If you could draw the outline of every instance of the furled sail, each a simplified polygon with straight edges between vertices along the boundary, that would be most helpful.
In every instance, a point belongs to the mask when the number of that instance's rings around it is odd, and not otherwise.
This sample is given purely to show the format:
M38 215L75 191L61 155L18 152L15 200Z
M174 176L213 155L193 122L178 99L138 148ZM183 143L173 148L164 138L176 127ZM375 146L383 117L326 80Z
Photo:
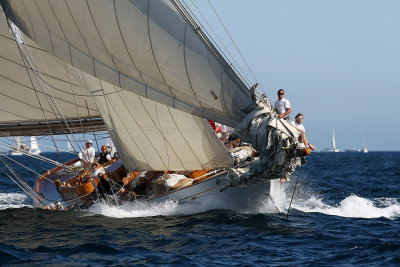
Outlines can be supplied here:
M89 92L81 84L79 71L46 52L13 27L14 35L8 26L4 13L0 9L0 97L2 101L0 109L0 136L19 135L44 135L49 134L49 126L53 133L71 133L104 129L100 114Z
M234 162L224 145L216 137L211 127L204 119L140 96L131 92L117 88L108 83L86 74L87 88L102 88L92 92L109 132L125 165L132 171L137 170L193 170L232 167Z
M217 121L234 127L247 115L240 110L247 105L249 90L210 42L205 38L200 29L186 14L176 0L121 0L117 1L103 0L67 0L47 1L1 0L6 13L21 30L48 52L79 69L113 85L154 101L197 116Z

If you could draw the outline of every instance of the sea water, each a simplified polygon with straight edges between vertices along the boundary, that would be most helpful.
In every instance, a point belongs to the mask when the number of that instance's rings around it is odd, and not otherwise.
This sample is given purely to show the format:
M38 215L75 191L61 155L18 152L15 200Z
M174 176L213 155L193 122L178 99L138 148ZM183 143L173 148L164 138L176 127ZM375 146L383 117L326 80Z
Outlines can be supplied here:
M272 196L274 204L266 199L248 210L234 209L220 209L217 203L200 205L182 204L172 201L157 204L127 203L118 207L97 204L84 211L53 211L37 209L32 206L32 201L2 173L0 177L0 264L29 266L36 265L50 265L123 266L135 264L150 265L217 265L322 266L352 265L373 266L400 266L400 152L348 153L314 153L308 157L306 165L293 175L290 182L281 184ZM27 157L12 157L30 168L35 168L40 173L52 167L46 163L39 163ZM26 169L19 168L12 163L22 177L33 187L36 176ZM57 160L58 154L44 154ZM292 195L294 195L288 217L287 214Z

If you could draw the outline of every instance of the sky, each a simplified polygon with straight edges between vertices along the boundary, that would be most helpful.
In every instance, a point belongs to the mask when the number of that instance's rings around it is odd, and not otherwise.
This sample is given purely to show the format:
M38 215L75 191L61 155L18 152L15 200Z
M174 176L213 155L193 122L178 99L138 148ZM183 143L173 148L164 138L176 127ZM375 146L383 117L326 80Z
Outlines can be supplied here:
M277 99L276 91L280 88L286 89L285 97L292 103L292 120L299 111L303 114L308 140L319 150L330 148L333 128L336 136L336 144L339 149L361 148L361 129L364 129L366 147L371 151L400 151L400 143L396 135L400 130L397 106L400 96L400 1L396 0L331 0L274 0L210 0L215 9L253 72L256 79L247 73L253 82L258 81L261 88L273 102ZM183 0L195 11L194 2L233 55L242 69L246 68L211 8L208 0ZM197 13L197 16L208 32L212 32ZM59 142L59 147L66 150L67 142ZM52 146L51 141L44 141L46 145Z
M285 96L292 104L292 120L299 111L304 115L304 121L309 141L320 150L331 147L332 131L335 130L336 144L339 149L361 148L361 129L364 129L366 147L371 151L400 150L400 142L397 135L400 131L397 106L400 99L400 1L394 0L371 1L367 0L337 0L333 1L321 0L284 0L280 1L260 0L215 0L211 2L268 97L274 102L277 98L276 92L280 87L286 90ZM226 46L233 50L233 46L206 0L194 1L214 29L223 40ZM193 6L191 0L185 0L187 4Z

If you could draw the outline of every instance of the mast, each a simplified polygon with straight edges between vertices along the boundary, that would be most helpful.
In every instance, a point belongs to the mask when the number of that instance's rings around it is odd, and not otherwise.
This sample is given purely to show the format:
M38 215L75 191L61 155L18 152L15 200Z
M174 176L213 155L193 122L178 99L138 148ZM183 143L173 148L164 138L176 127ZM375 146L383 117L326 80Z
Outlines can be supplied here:
M19 149L21 145L20 137L18 136L16 136L15 139L15 141L17 145L17 149Z

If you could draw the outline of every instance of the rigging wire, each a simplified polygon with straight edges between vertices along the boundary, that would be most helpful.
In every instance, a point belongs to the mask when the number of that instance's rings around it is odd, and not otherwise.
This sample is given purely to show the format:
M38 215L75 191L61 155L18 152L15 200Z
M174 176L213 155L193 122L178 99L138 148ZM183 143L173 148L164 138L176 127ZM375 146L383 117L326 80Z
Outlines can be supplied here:
M23 154L27 156L29 156L33 158L41 160L45 162L47 162L53 164L57 166L60 166L64 164L59 162L58 162L40 155L35 155L31 154L21 151L19 151ZM13 147L1 145L2 142L0 142L0 147L15 151L14 150L16 149L11 148Z
M242 60L246 66L251 75L255 81L254 83L250 82L249 78L240 66L224 44L222 40L218 36L214 29L202 13L198 7L195 3L194 0L190 0L200 15L219 41L231 58L233 62L237 65L237 68L241 71L239 72L237 71L235 66L232 63L231 65L236 71L239 76L243 78L249 87L255 83L259 83L253 71L245 59L241 51L218 14L212 3L208 0L208 2L211 8L224 29ZM213 43L221 50L221 49L215 41L203 26L203 32L205 32ZM186 3L182 0L184 4L191 13L194 18L199 21L196 17L194 13ZM258 88L265 94L264 88L260 85ZM221 53L227 58L223 52Z
M41 102L40 101L37 91L35 87L31 76L26 65L26 63L27 61L29 65L29 59L28 61L27 57L23 51L22 46L18 40L20 40L19 39L17 35L17 30L14 30L10 23L9 18L6 16L7 23L10 30L12 32L19 51L25 67L27 71L27 73L35 93L37 99L48 127L51 137L52 135L51 128L49 124L46 116ZM56 143L53 139L53 144L57 147ZM35 72L31 66L33 73L35 73ZM39 85L40 87L40 82ZM62 162L61 158L60 159Z
M193 0L190 0L195 7L198 12L203 19L214 34L215 36L221 44L230 57L232 61L237 65L235 66L230 62L230 66L236 69L236 66L241 71L237 73L244 79L248 86L250 86L251 82L232 54L230 53L228 48L227 48L222 40L218 35L214 29L202 13L198 7ZM222 52L222 50L211 36L204 27L203 27L199 21L196 17L194 13L188 5L183 1L185 5L191 13L194 18L196 19L203 30L218 48L220 49L222 53L228 61L230 61L227 56Z
M220 17L216 11L214 7L210 1L211 0L208 0L208 2L214 13L218 19L225 30L230 39L235 47L240 56L250 72L257 83L257 79L254 74L244 57L240 50L236 44L228 30L222 21Z
M5 155L1 155L4 157L19 165L35 174L39 176L41 176L41 174L40 174L26 166L11 158Z
M69 133L73 134L73 128L77 134L77 131L72 122L72 128L69 125L67 120L63 114L54 96L48 87L43 85L43 80L39 74L41 73L38 69L37 65L33 56L29 48L25 45L27 51L33 62L33 65L30 61L28 57L24 52L22 48L20 47L21 45L17 40L16 32L12 31L17 44L21 55L24 60L25 65L25 59L31 68L32 72L42 91L55 117L59 120L57 113L55 112L51 104L52 102L55 107L65 123L68 129ZM31 83L37 97L39 103L42 110L43 115L48 125L49 131L53 141L54 146L56 149L61 162L63 161L61 158L58 147L55 141L49 124L45 114L40 100L37 94L37 91L33 84L32 79ZM70 142L68 135L66 130L60 122L61 130L62 128L68 140ZM74 135L72 137L80 148L79 144L76 141ZM48 94L44 93L44 86L47 90ZM39 57L43 64L43 61L39 53ZM7 17L8 24L11 30L10 24ZM88 110L87 100L86 102L86 107ZM42 65L47 69L45 64ZM28 73L29 77L31 78L29 72ZM94 132L94 129L92 124L92 128ZM67 69L65 70L69 73ZM46 86L48 83L45 83ZM36 66L36 68L33 67ZM82 86L82 80L81 83Z
M2 168L0 166L0 170L23 190L28 196L32 198L32 200L43 207L43 206L48 205L47 201L43 198L35 191L22 179L18 176L18 175L4 159L2 154L1 156L0 154L0 161L7 167L10 172L14 175L15 179L10 175Z
M96 135L93 124L91 123L92 129L92 133L94 136L94 137L98 151L101 151L99 147L99 146ZM79 75L80 84L81 86L82 92L84 92L84 86L82 77L81 72L79 69L76 69ZM87 110L88 114L89 117L91 122L92 122L92 118L90 113L86 96L84 97Z
M286 216L288 220L288 218L289 214L293 198L294 198L294 196L298 182L299 179L301 175L301 172L303 168L303 166L301 166L299 172L298 176L297 176L295 185L291 199L289 207L287 212L287 216Z

